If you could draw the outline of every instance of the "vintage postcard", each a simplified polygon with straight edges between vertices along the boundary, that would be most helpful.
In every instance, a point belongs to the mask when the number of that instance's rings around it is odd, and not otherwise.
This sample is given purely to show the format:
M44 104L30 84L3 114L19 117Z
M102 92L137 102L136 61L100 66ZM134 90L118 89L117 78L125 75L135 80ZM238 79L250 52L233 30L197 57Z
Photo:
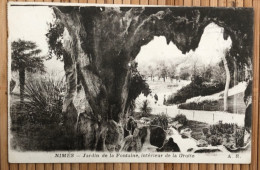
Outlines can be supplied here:
M90 4L34 3L17 3L13 2L8 4L9 58L8 86L9 108L9 162L14 163L112 162L153 162L176 163L251 163L251 149L253 58L253 8L180 7L164 6L146 6Z

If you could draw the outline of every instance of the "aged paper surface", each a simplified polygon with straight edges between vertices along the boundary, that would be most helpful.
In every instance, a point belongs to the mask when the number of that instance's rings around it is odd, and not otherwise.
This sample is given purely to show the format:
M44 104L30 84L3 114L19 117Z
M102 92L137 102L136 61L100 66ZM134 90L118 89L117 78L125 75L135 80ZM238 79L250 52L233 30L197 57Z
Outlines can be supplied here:
M9 162L14 163L91 162L145 162L200 163L251 163L251 133L253 61L253 9L247 8L178 7L88 4L40 3L17 3L13 2L8 4L9 56L9 75Z

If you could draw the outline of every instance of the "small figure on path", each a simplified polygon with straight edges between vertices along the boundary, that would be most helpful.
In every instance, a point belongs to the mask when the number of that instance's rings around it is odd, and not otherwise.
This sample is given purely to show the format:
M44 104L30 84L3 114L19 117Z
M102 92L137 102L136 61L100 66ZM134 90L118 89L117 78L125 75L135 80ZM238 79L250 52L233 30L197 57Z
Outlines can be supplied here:
M166 105L166 95L164 95L163 105Z
M158 95L156 94L154 95L155 103L155 105L158 101Z

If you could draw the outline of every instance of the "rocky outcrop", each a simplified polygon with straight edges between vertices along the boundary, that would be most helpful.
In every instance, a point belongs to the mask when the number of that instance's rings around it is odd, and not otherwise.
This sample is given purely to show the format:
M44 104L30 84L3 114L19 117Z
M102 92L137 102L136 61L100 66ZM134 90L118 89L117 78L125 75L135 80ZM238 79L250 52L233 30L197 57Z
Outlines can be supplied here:
M137 128L137 123L134 119L133 117L129 117L127 120L127 121L124 128L124 137L128 136L129 135L133 135L134 130Z
M185 128L181 130L180 131L180 135L184 138L190 138L191 136L192 130L189 128Z
M133 151L137 152L148 149L151 145L157 147L162 147L166 138L166 134L162 128L161 127L147 126L141 126L143 127L136 128L134 131L133 135L128 135L130 136L125 137L122 143L122 147L121 150L124 151ZM145 147L145 148L142 147L146 146Z
M80 113L79 118L77 126L77 133L78 141L77 139L78 145L78 149L96 150L115 151L120 149L121 147L119 145L123 139L123 129L121 125L112 120L106 121L99 123L92 119L89 115L85 113Z
M154 126L150 126L150 144L157 147L162 147L166 138L166 132L164 131L162 127Z
M176 144L173 140L173 138L169 138L169 139L162 147L157 149L157 151L162 152L180 152L180 148L179 148L178 144Z
M208 146L208 142L205 140L201 139L197 141L197 146L200 147L207 147Z
M16 85L16 81L12 79L11 78L10 85L10 93L12 93Z
M182 126L183 128L183 124L182 124L177 121L175 121L170 125L177 130L179 130Z
M122 151L133 151L137 152L141 151L144 143L150 138L150 134L149 127L147 127L143 126L145 127L136 128L133 134L134 135L130 135L125 138L123 143L122 146Z
M252 36L253 38L252 26L253 22L252 18L253 12L249 9L235 9L231 8L227 9L193 8L173 8L137 7L133 8L123 7L122 8L116 7L69 7L62 6L53 8L56 16L64 27L63 38L63 51L64 67L66 74L67 92L65 96L63 107L63 111L66 116L65 123L68 129L75 129L77 121L76 117L82 113L87 114L91 121L85 121L85 129L79 120L78 129L82 129L81 133L85 133L86 140L93 141L92 144L85 143L84 146L88 148L96 147L100 140L105 140L96 129L102 129L102 125L110 121L116 124L120 124L125 115L127 110L126 105L128 94L130 73L129 65L135 58L139 52L142 46L148 43L156 36L165 36L168 43L172 42L184 53L197 48L204 29L209 23L213 22L225 29L224 34L226 39L229 35L233 41L229 56L231 59L236 58L236 63L250 63L252 59ZM112 131L113 126L105 126L108 131ZM120 135L114 135L118 138L114 140L118 142Z

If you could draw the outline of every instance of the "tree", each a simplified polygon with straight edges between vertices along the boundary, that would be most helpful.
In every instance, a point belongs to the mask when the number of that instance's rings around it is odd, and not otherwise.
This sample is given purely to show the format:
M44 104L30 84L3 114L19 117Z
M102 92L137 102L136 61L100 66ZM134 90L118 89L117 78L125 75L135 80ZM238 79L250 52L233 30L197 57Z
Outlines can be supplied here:
M144 100L141 107L140 106L141 113L142 111L142 116L147 117L145 116L149 116L150 112L151 114L152 109L149 105L149 104L148 100Z
M213 71L212 72L212 78L214 83L220 83L224 84L225 82L225 71L223 63L223 61L222 61L217 65L212 67L212 70L215 70Z
M228 102L227 104L228 96L228 92L231 78L230 71L228 65L228 63L226 57L228 51L226 50L228 49L224 50L223 49L223 53L222 58L225 70L226 78L225 88L224 93L224 111L227 111L228 109Z
M205 82L210 82L212 78L213 74L212 75L213 70L211 66L207 66L207 68L205 65L202 71L202 76Z
M186 72L182 72L181 74L180 72L180 79L184 80L188 80L190 76L190 73Z
M151 10L144 8L129 8L125 9L103 8L85 8L73 6L74 7L54 7L52 8L56 16L64 28L62 57L64 61L64 68L66 75L67 89L63 105L63 109L67 116L68 123L67 127L74 130L77 125L77 119L73 118L83 113L75 110L79 104L73 100L78 94L77 85L82 85L84 92L86 98L82 101L89 105L84 112L92 115L96 115L97 119L93 119L93 125L100 129L109 129L110 131L114 129L108 126L109 122L114 121L119 125L124 120L125 107L129 92L130 76L129 62L133 61L140 51L141 47L154 39L154 36L165 36L168 43L171 41L184 53L194 50L198 47L204 29L210 22L214 22L218 25L222 26L233 39L235 50L242 56L251 56L252 39L253 35L251 30L253 22L251 13L230 9L223 11L218 11L211 13L206 9L198 9L195 13L191 10L184 13L176 11L176 9L155 9ZM85 134L86 140L93 141L96 145L99 141L103 141L111 146L116 144L110 142L105 138L121 139L115 137L108 133L107 135L100 134L98 129L92 128ZM93 144L84 147L84 149L98 149ZM242 46L246 48L239 48Z
M168 70L169 78L170 76L171 81L175 78L176 74L176 67L178 66L174 65L171 65Z
M35 42L27 41L19 39L19 40L12 42L11 46L12 50L11 55L12 61L11 66L11 70L13 71L17 71L19 72L20 92L20 101L22 105L24 98L25 76L26 73L27 72L25 71L34 73L38 71L43 72L45 72L43 61L43 57L41 57L37 56L41 53L41 51L37 46Z
M51 59L54 55L58 58L57 59L63 60L63 54L64 50L62 42L62 38L64 30L64 26L61 23L59 19L56 19L53 23L49 23L48 33L46 35L47 40L48 44L49 52L49 58L47 59Z
M160 77L162 77L165 83L165 79L167 79L168 69L168 68L165 63L164 61L161 61L158 66L159 76Z
M150 74L151 80L155 80L152 78L154 78L155 70L150 64L148 67L148 73Z
M182 67L180 70L180 76L179 74L180 79L184 80L188 80L191 75L190 72L191 72L190 67Z

